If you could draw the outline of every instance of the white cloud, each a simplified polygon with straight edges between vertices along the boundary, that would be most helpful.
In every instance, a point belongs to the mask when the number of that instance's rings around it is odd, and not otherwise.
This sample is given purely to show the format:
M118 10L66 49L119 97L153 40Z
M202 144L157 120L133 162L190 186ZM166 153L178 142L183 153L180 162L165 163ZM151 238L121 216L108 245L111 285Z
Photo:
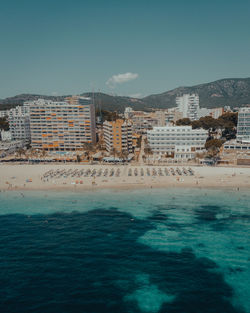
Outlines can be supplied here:
M114 75L106 81L106 85L110 87L110 88L114 88L117 84L121 84L135 79L138 78L139 75L137 73L133 73L127 72L129 73L126 73Z

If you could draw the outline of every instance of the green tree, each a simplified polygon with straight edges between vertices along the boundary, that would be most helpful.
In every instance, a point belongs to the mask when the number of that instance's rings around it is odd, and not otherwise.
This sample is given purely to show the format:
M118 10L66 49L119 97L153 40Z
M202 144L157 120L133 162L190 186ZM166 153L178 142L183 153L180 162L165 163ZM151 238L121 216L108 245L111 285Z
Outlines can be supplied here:
M114 112L109 111L105 110L101 110L102 119L105 121L105 120L110 121L114 121L120 118L117 112L116 111Z
M218 149L223 145L224 141L219 139L209 139L205 144L206 151L207 150L214 150Z
M113 147L111 150L111 155L115 158L117 154L117 152L116 148Z
M77 160L75 161L80 162L81 162L81 158L80 155L77 154Z
M198 120L194 120L196 121L192 121L191 126L192 124L192 129L195 129L202 128L202 123Z
M9 130L9 123L6 117L1 117L0 120L0 131L1 129L7 131Z
M136 146L137 148L141 148L142 141L142 137L141 135L137 141Z
M184 119L180 119L176 121L176 125L179 126L186 126L191 125L192 122L191 121L189 118L182 118Z
M238 115L238 113L232 113L229 112L225 113L218 118L218 122L221 124L224 129L226 128L230 128L237 127Z
M144 149L144 153L147 157L148 156L153 154L152 149L148 146L147 145Z
M236 128L225 128L222 133L222 137L226 139L227 140L235 139L236 138L236 134L237 132Z
M199 120L200 124L201 122L201 127L207 130L211 130L219 128L220 125L217 119L215 119L210 116L204 116L206 117L201 117Z
M47 153L43 148L41 152L41 153L43 157L45 157Z
M84 143L83 145L83 149L86 151L90 152L94 152L95 150L95 145L94 145L91 143Z
M127 160L128 158L128 156L129 154L127 150L123 150L121 153L121 157L123 160Z
M22 155L25 155L25 150L23 148L19 148L16 152L17 152L17 154L21 159Z

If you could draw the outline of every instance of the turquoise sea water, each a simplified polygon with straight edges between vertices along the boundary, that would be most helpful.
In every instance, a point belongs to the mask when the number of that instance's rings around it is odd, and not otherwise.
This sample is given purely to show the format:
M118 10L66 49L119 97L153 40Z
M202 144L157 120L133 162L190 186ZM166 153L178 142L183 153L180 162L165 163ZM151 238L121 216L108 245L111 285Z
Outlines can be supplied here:
M123 191L101 190L93 192L87 191L82 193L64 192L0 192L0 312L13 313L46 312L57 313L140 312L168 312L172 313L215 312L250 312L250 192L243 191L185 189L152 189Z

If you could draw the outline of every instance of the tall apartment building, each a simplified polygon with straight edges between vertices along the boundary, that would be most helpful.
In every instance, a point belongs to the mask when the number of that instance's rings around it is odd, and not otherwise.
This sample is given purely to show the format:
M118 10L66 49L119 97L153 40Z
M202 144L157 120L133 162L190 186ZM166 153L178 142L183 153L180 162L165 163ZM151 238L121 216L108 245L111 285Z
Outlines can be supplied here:
M126 107L124 111L124 115L125 119L130 119L132 117L134 110L130 107Z
M104 135L104 140L106 148L106 150L110 152L114 149L118 152L128 152L128 153L132 152L132 123L128 120L117 119L116 121L106 121L103 123Z
M211 116L211 110L207 108L199 108L197 112L197 119L200 119L202 117Z
M196 94L184 94L181 96L176 97L176 102L179 112L182 112L183 116L183 118L188 118L191 120L196 120L198 119L199 101L199 96Z
M65 99L67 103L74 105L79 105L84 111L84 116L82 115L80 116L84 117L85 125L86 130L85 128L86 135L88 134L89 136L89 131L90 129L91 141L92 143L96 143L96 120L95 107L94 103L92 99L88 97L78 96L71 96L73 97L68 97ZM90 123L90 128L89 126Z
M150 112L150 113L142 111L134 111L132 117L131 115L132 126L132 130L134 133L141 134L146 134L147 130L151 129L155 126L157 126L159 125L159 121L158 116L156 116L155 112Z
M29 115L27 115L17 114L10 117L9 118L9 124L11 135L12 140L23 140L27 143L29 143L31 138L30 129L30 120Z
M0 118L8 117L9 113L9 110L1 110L0 113Z
M18 106L9 110L4 111L0 111L0 117L5 117L8 119L9 123L11 138L13 140L23 140L25 144L26 143L29 143L31 138L30 133L30 128L29 109L29 105L26 101L23 106Z
M237 142L246 143L250 143L250 107L243 107L242 109L241 107L238 113L237 136L236 137Z
M11 133L10 131L1 130L0 128L0 141L10 141L12 140Z
M155 114L158 121L158 125L152 125L155 126L167 126L171 124L174 124L175 122L183 117L182 113L180 112L175 108L168 108L170 109L155 111Z
M196 152L201 152L204 148L205 143L208 136L208 131L201 129L194 129L190 126L166 126L164 127L154 127L153 130L148 131L147 134L148 142L151 149L155 154L165 154L174 155L175 158L181 158L190 159L195 157Z
M217 107L219 108L214 108L210 110L210 116L214 118L214 119L218 119L219 117L225 113L224 108L222 107Z
M95 130L95 112L94 105L91 100L92 99L82 97L67 98L67 102L55 102L48 100L40 99L33 102L30 106L30 117L31 139L31 144L33 148L42 149L50 151L69 151L82 149L84 143L95 143L96 139Z
M9 110L8 113L8 117L10 118L14 116L16 116L29 115L30 111L30 104L33 102L24 102L22 106L16 106L16 107Z

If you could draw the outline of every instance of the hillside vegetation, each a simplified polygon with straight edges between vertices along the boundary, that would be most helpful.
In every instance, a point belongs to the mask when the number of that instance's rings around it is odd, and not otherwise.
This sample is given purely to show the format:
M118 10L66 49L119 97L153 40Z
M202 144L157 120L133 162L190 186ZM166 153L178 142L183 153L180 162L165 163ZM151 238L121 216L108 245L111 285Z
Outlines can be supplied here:
M125 107L130 106L136 110L143 110L148 111L155 108L161 108L161 109L173 107L175 106L175 100L176 96L186 93L198 93L200 98L200 106L209 108L220 107L227 105L234 107L242 106L250 104L250 78L234 78L230 79L223 79L212 82L189 87L181 87L159 94L151 95L141 99L106 94L102 93L84 93L81 95L93 97L94 95L96 107L101 107L101 109L111 111L123 112ZM16 96L0 100L0 110L10 109L17 105L21 105L26 101L41 98L50 99L54 101L58 101L63 100L66 96L53 96L30 94L22 94Z

